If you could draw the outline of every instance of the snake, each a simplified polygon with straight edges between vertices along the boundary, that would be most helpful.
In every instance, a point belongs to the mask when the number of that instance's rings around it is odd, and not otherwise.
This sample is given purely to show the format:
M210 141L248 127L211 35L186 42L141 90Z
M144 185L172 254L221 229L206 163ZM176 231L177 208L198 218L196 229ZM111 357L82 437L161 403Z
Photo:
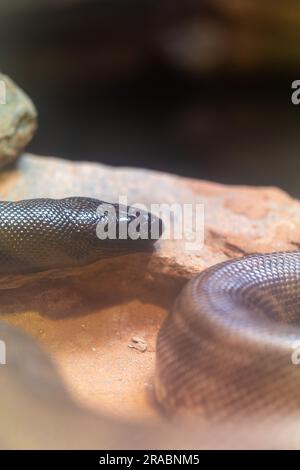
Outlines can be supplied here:
M300 304L300 251L281 253L254 254L223 262L206 269L188 281L178 296L160 329L157 340L154 386L156 400L165 415L184 419L225 420L229 417L270 415L275 411L284 414L300 407L300 374L297 365L300 334L299 318ZM138 222L139 236L134 239L117 237L113 239L99 239L96 227L106 228L112 214L98 208L105 208L108 203L87 197L70 197L62 199L31 199L14 202L0 201L0 272L4 274L15 274L78 266L89 264L101 259L151 249L163 232L163 223L159 218L146 211L139 211L137 215L130 214L130 208L111 204L118 235L133 222ZM153 225L158 226L158 235L154 238L150 236Z

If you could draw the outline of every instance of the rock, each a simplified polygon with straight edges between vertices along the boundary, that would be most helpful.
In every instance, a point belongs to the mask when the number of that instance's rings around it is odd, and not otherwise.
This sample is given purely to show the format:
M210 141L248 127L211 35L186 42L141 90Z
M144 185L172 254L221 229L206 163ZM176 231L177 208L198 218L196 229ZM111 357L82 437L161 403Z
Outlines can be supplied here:
M0 199L15 200L27 198L44 197L58 198L76 195L95 197L109 202L118 201L119 195L126 196L129 204L143 203L151 210L150 204L191 204L194 211L197 204L203 204L205 212L204 244L200 239L192 251L187 250L187 240L163 240L157 243L155 253L151 258L148 270L149 278L159 276L185 280L213 264L235 257L257 252L266 252L298 249L300 245L300 203L278 188L266 187L228 186L216 183L190 179L159 172L141 169L117 168L95 163L81 162L77 163L55 158L40 157L27 154L23 156L16 167L1 173ZM196 240L195 220L192 227L186 234Z
M13 81L3 74L0 74L0 88L1 92L0 105L0 168L15 161L32 138L37 127L37 113L33 104L29 98L20 88L15 85Z
M67 389L77 404L71 419L62 402L63 422L69 424L69 429L77 426L77 416L92 424L91 431L95 435L100 412L118 419L125 419L129 422L138 419L160 421L160 415L153 399L152 381L154 372L156 336L165 315L183 284L198 272L215 263L254 252L298 249L300 245L300 203L278 188L266 188L227 186L141 169L115 168L93 163L76 163L53 158L24 155L14 168L7 169L1 174L0 199L14 200L37 197L62 197L76 195L97 197L107 201L117 201L120 194L128 196L128 203L162 204L204 204L205 210L204 245L200 238L193 250L187 250L187 239L163 240L157 243L153 253L140 253L95 263L87 267L23 276L0 276L1 293L0 318L20 328L35 338L50 355L54 364L59 370ZM33 419L38 420L35 398L27 392L25 423L31 422L31 407ZM52 405L45 400L41 413L52 421ZM7 393L6 385L0 382L0 396L14 396L12 392ZM196 238L196 223L185 234ZM40 441L31 427L31 445ZM14 420L9 422L13 430L19 423L14 414ZM52 445L59 447L61 443L53 436ZM24 438L18 437L26 448L28 441ZM0 415L7 406L6 401L0 408ZM23 405L15 401L15 410ZM20 384L25 379L19 376ZM174 221L179 219L176 212Z

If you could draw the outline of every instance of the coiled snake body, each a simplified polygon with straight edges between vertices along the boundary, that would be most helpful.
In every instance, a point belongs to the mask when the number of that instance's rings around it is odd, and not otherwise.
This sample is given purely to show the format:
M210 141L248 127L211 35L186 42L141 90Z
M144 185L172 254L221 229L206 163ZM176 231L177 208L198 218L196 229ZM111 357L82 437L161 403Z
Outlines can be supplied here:
M225 418L229 415L272 413L274 409L284 412L300 405L300 373L293 360L300 334L299 322L300 304L300 252L292 252L250 256L217 265L203 272L187 283L177 299L174 308L165 321L158 336L155 387L157 399L168 413L211 418ZM96 224L107 224L107 216L100 216L96 209L104 202L93 199L76 197L58 200L40 199L0 203L0 273L22 273L90 263L98 259L143 249L156 240L142 237L137 240L99 240L96 234ZM160 223L159 218L150 218L148 213L142 213L141 234L149 233L152 223ZM118 208L116 214L118 228L132 220L125 208Z

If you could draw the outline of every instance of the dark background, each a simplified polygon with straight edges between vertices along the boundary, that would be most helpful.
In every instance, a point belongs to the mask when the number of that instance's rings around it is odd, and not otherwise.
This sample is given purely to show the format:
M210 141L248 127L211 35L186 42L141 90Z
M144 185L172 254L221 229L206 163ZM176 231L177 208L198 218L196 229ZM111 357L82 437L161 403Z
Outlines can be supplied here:
M300 197L299 171L300 167L300 108L291 104L291 81L300 78L300 5L298 1L218 0L213 1L177 0L42 0L2 1L0 8L0 70L11 76L32 98L39 112L39 130L28 150L32 152L78 160L92 160L114 165L146 167L225 183L277 185Z

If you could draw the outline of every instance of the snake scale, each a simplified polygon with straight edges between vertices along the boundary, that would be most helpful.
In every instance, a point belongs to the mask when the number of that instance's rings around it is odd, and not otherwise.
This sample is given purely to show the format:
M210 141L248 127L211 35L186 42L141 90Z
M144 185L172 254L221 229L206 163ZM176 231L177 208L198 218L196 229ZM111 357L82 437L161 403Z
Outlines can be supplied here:
M174 308L167 317L158 335L155 386L156 399L169 415L200 417L210 419L226 419L229 415L270 414L275 409L283 413L300 406L300 373L290 358L300 337L299 319L300 299L300 251L249 256L219 264L204 271L187 283L175 302ZM95 233L97 224L107 224L107 217L98 215L97 208L104 202L88 198L73 197L64 199L37 199L0 203L0 273L22 273L87 264L102 258L119 255L145 249L153 244L154 239L99 240ZM161 223L160 219L151 217L146 211L142 216L140 230L144 235L149 233L152 223ZM128 216L128 208L118 208L116 212L117 226L128 225L132 218Z

